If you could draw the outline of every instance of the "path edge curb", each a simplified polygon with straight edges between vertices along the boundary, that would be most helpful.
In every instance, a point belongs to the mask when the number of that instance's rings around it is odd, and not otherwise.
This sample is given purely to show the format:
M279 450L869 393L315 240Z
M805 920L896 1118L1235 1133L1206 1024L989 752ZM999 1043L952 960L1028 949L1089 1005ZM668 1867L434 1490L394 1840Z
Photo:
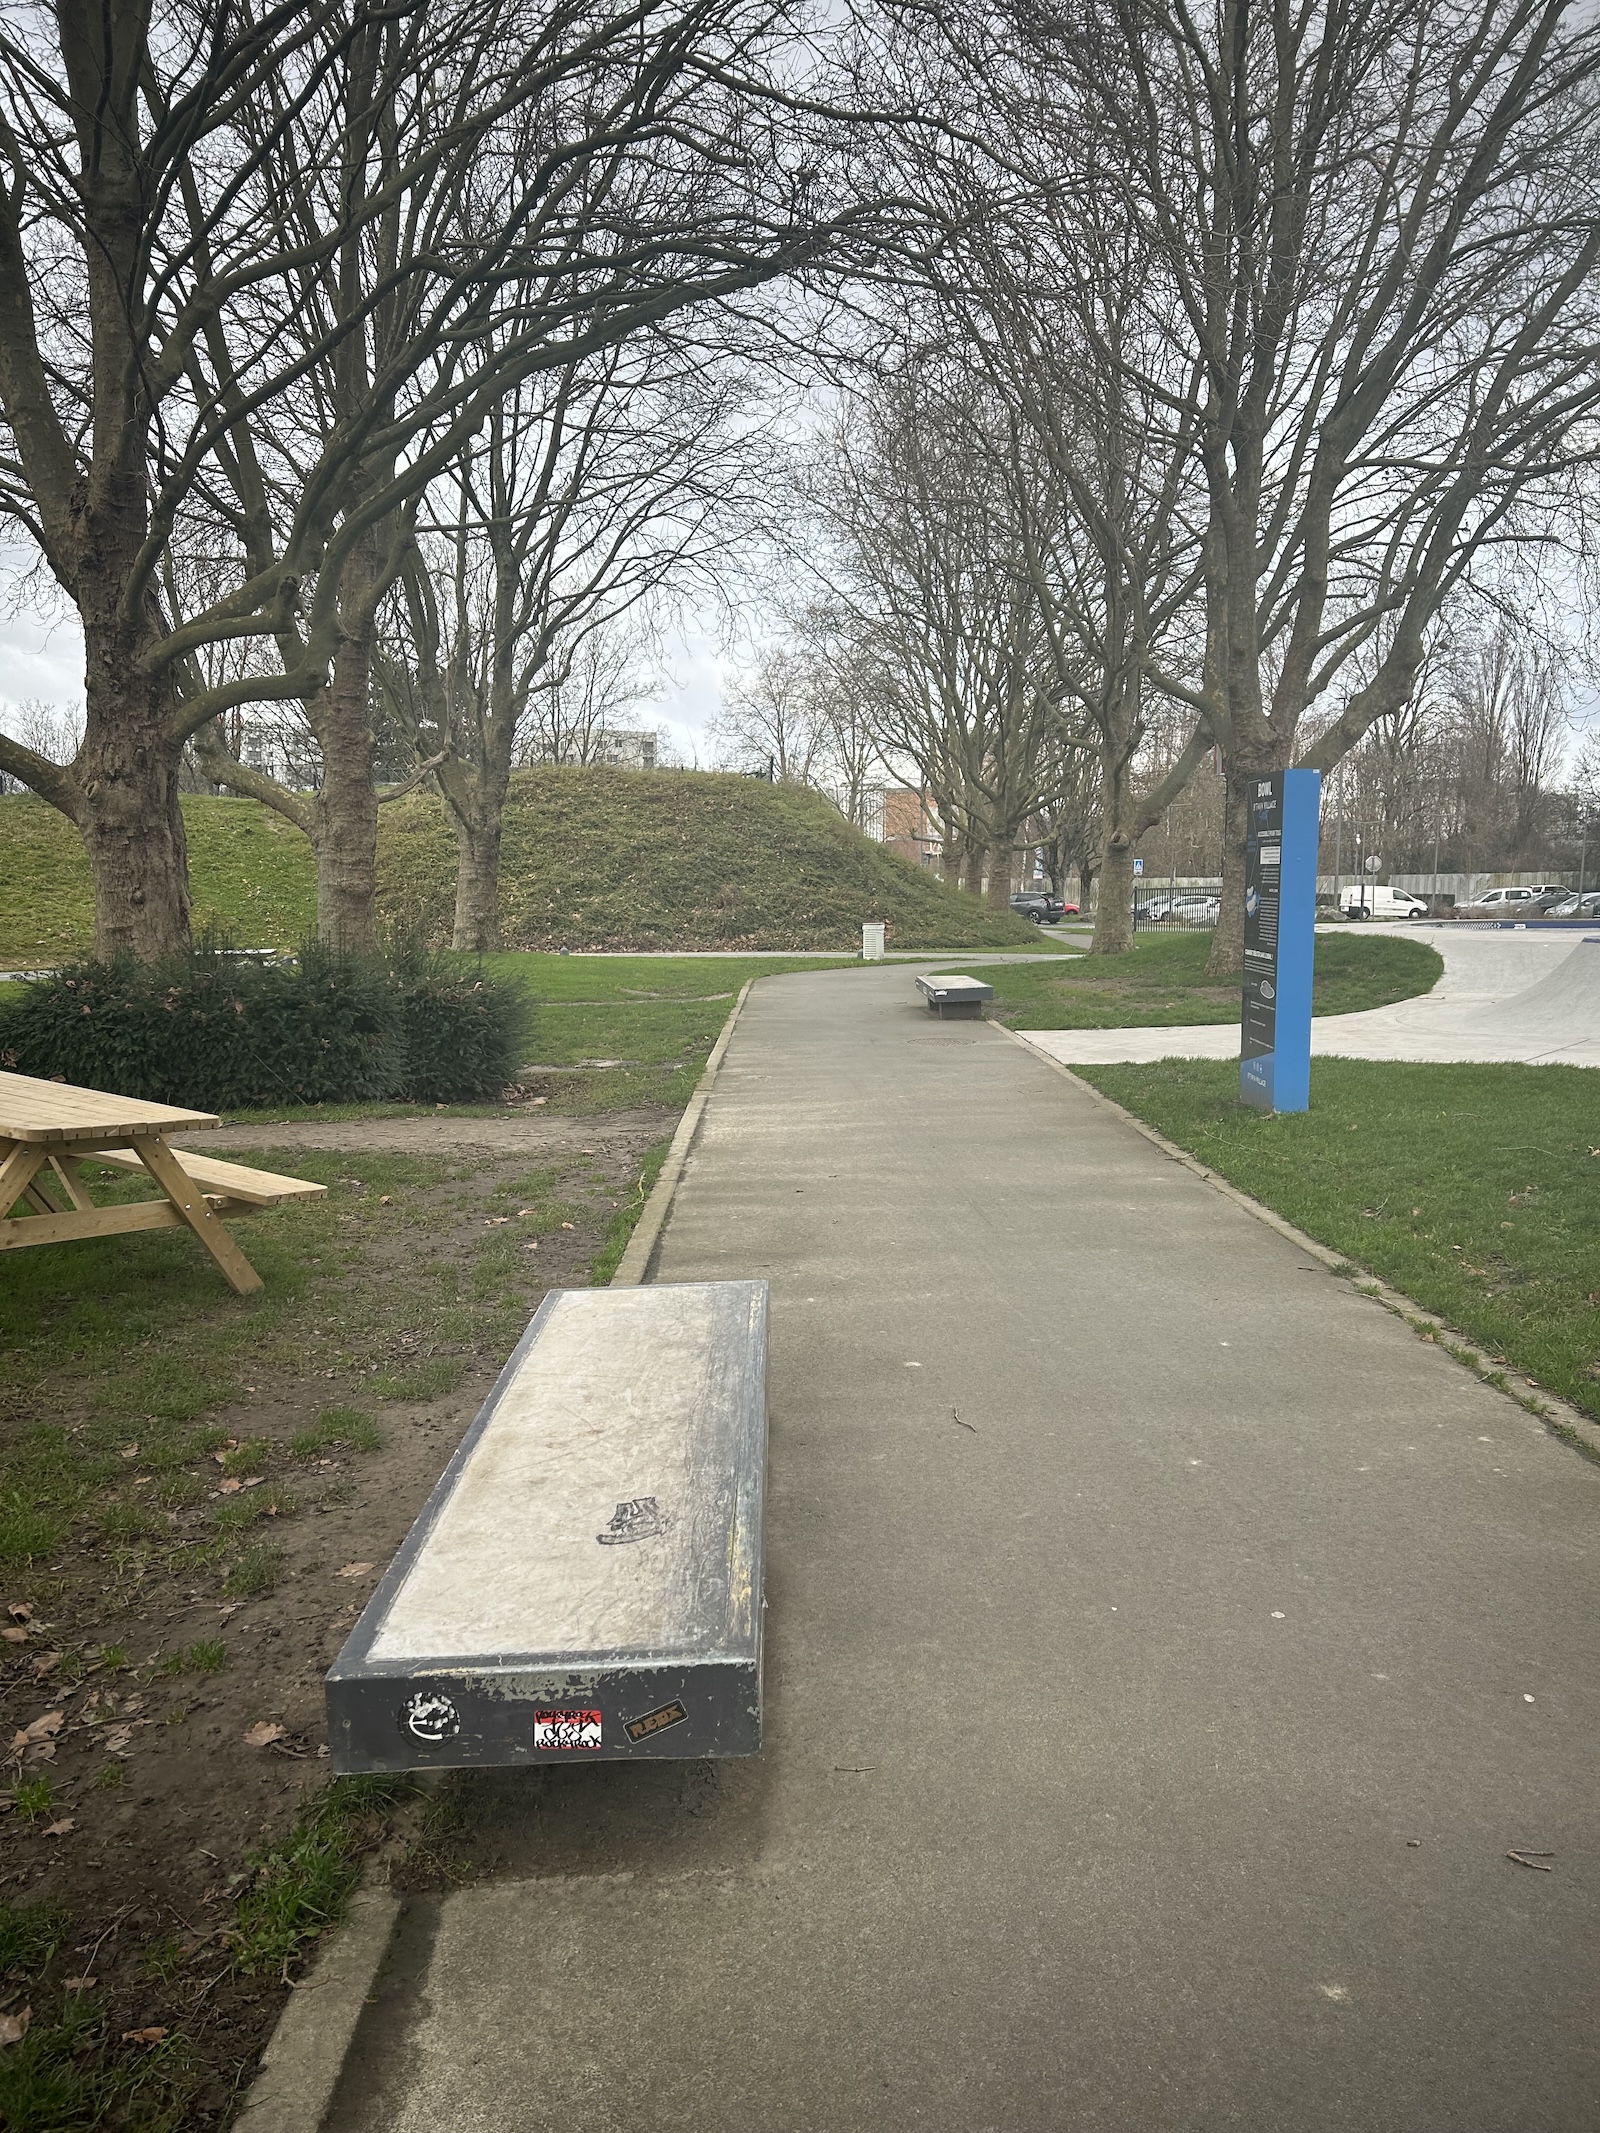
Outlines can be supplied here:
M668 1148L668 1152L611 1281L610 1286L640 1285L646 1281L651 1263L670 1214L672 1203L732 1034L755 978L744 983L723 1025Z
M1354 1290L1401 1319L1418 1337L1441 1349L1478 1380L1505 1396L1581 1455L1600 1463L1600 1423L1535 1381L1525 1377L1520 1391L1507 1372L1481 1355L1479 1343L1446 1320L1429 1311L1345 1254L1318 1242L1094 1086L1021 1033L995 1020L990 1025L1227 1199L1333 1272L1353 1277Z
M389 1887L363 1886L357 1889L309 1975L296 1985L273 2030L253 2084L233 2123L249 2133L317 2133L327 2117L359 2021L393 1940L402 1909L401 1899Z

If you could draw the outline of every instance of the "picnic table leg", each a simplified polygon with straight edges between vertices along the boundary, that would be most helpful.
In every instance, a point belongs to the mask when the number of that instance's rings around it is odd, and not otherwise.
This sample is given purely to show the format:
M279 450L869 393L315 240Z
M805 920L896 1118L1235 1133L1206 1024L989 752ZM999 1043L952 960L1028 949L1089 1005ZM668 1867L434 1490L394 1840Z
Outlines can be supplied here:
M80 1212L95 1212L95 1204L85 1191L75 1175L75 1163L52 1155L49 1165L64 1192L71 1207Z
M134 1139L133 1146L147 1171L160 1185L179 1214L216 1261L235 1291L244 1295L264 1285L198 1186L160 1136Z
M47 1161L45 1150L26 1144L0 1142L0 1219L4 1219L17 1202L27 1197L35 1175Z

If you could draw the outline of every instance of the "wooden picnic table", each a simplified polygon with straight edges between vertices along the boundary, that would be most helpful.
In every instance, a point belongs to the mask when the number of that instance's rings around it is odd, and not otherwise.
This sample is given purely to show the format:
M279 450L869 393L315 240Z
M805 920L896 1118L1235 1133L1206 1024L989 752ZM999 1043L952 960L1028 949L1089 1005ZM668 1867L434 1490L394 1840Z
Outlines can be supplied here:
M229 1232L223 1220L288 1200L322 1197L325 1187L172 1148L168 1134L220 1126L214 1115L0 1071L0 1251L168 1227L188 1227L202 1243L236 1291L245 1294L263 1284ZM163 1198L109 1207L95 1206L76 1171L81 1159L152 1178Z

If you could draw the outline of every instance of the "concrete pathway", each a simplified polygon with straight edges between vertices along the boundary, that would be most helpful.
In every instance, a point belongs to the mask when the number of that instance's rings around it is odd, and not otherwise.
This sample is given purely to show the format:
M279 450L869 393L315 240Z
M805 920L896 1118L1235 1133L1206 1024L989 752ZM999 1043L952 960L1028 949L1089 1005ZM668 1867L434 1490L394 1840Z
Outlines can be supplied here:
M1579 932L1486 930L1439 925L1383 929L1436 947L1445 961L1445 972L1430 993L1378 1009L1313 1019L1311 1049L1316 1056L1443 1062L1554 1063L1600 1066L1600 936L1587 939ZM1167 1057L1231 1058L1239 1055L1238 1021L1224 1025L1026 1032L1027 1041L1049 1057L1068 1064L1146 1062Z
M601 1766L481 1782L510 1867L489 1883L415 1899L334 2108L338 2133L1167 2133L1575 2133L1596 2121L1600 1868L1594 1808L1600 1471L992 1028L929 1017L904 969L772 979L748 999L664 1239L659 1279L763 1275L773 1284L768 1733L762 1757L734 1765Z

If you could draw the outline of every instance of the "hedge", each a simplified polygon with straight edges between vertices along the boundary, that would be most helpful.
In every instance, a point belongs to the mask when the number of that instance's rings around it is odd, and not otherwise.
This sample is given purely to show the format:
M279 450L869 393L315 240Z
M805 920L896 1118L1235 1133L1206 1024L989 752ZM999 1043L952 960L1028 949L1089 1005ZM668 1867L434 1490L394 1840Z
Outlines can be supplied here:
M296 957L257 962L205 940L189 951L152 963L88 960L0 988L0 1062L7 1070L215 1112L270 1105L397 1100L428 1102L473 1100L495 1094L513 1076L529 1034L527 1002L517 990L436 958L405 950L355 957L309 942Z

